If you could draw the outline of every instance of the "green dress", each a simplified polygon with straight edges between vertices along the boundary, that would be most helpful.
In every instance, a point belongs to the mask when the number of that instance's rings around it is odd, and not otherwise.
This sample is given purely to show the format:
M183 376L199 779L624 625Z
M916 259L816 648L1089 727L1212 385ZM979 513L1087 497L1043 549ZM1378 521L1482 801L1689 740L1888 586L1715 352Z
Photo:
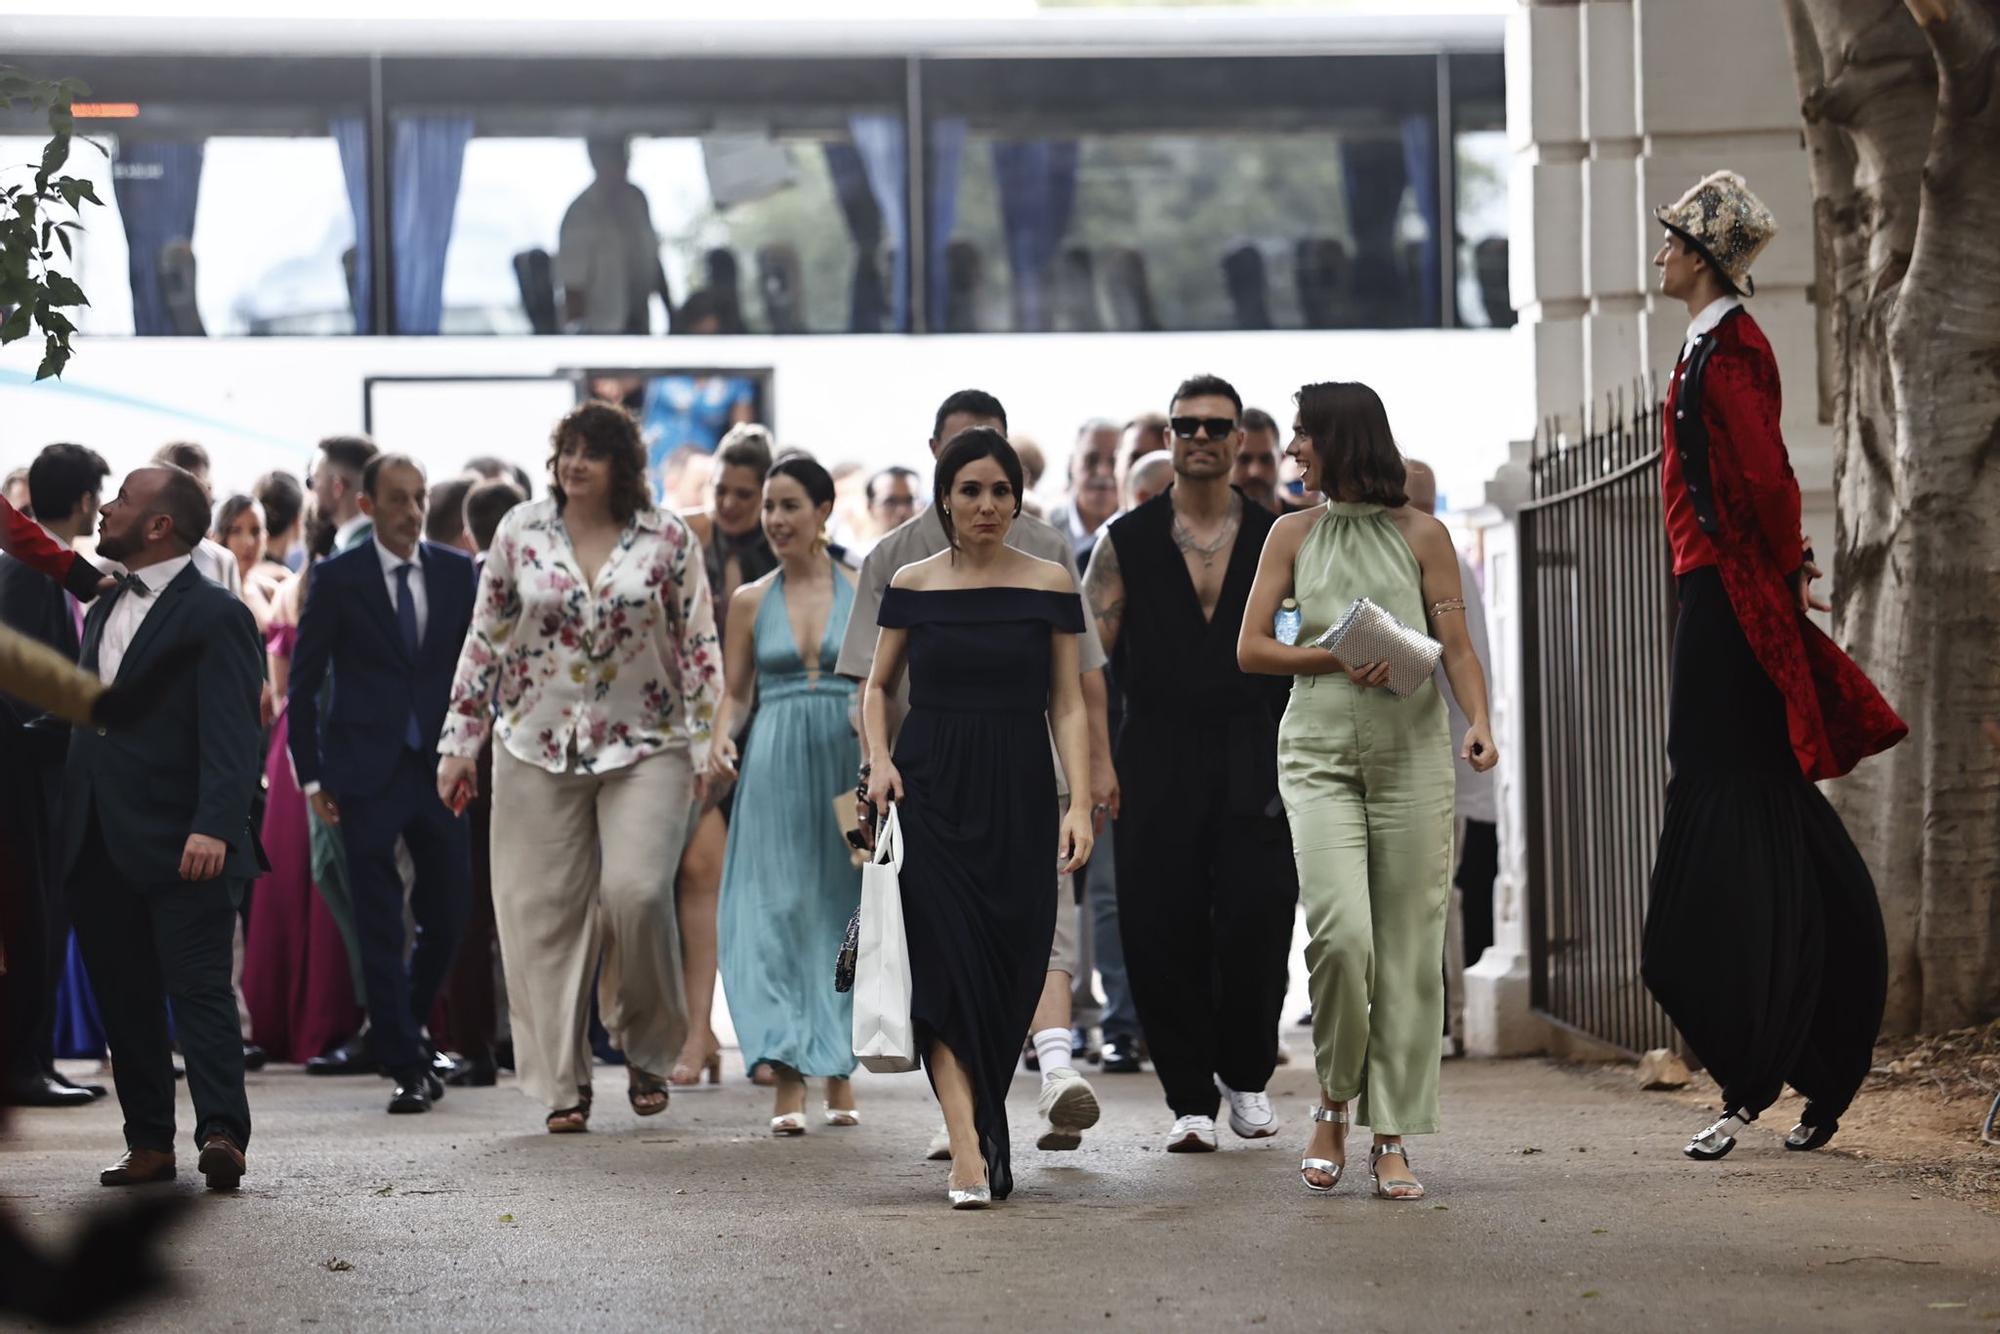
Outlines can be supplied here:
M1355 1119L1379 1134L1433 1134L1438 1128L1437 1089L1443 1019L1442 969L1453 832L1454 769L1445 702L1430 680L1407 699L1382 688L1357 688L1342 673L1296 677L1278 736L1280 791L1286 807L1310 936L1307 951L1317 1073L1324 1094L1337 1101L1359 1098ZM1395 523L1380 504L1329 504L1297 552L1293 589L1302 613L1301 644L1320 635L1364 595L1411 627L1428 628L1418 562Z

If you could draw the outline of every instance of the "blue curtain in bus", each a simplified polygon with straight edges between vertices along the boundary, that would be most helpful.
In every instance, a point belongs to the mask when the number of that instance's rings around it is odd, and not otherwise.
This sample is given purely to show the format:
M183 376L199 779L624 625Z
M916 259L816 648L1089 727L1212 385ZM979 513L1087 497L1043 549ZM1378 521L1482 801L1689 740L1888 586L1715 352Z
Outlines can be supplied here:
M1078 149L1075 140L996 141L991 147L1012 281L1016 330L1035 331L1049 328L1047 293L1051 268L1071 219L1075 202Z
M1419 280L1423 303L1417 322L1423 325L1440 320L1440 246L1443 228L1438 191L1439 164L1436 121L1433 117L1417 115L1403 117L1401 128L1404 168L1413 190L1415 205L1424 225L1425 233L1420 249Z
M875 112L849 118L850 135L862 165L889 244L890 258L889 302L891 331L908 331L910 314L909 268L906 259L908 242L906 130L901 116Z
M473 130L472 117L463 115L425 115L398 117L392 125L391 199L394 272L394 316L398 334L435 334L440 331L445 263L462 176L465 149Z
M187 322L192 313L191 292L181 294L183 300L171 302L165 280L169 266L185 275L187 267L162 265L167 248L189 246L194 224L204 152L202 141L119 141L113 173L113 189L129 248L129 273L136 335L165 335L200 332L197 318L193 328Z
M929 121L926 134L928 148L927 211L927 311L930 331L943 331L949 327L949 289L946 256L955 225L967 123L964 119L942 118Z
M400 117L391 125L390 196L395 331L404 334L436 334L441 326L444 267L462 175L464 151L474 128L469 116L440 115ZM354 263L350 287L357 333L372 333L372 251L369 218L366 130L360 117L336 118L329 126L338 146L355 226Z
M889 307L877 258L882 236L882 221L863 162L852 143L827 142L822 149L839 205L857 251L850 289L848 331L858 333L880 332Z
M372 333L372 292L367 139L366 124L360 116L333 118L328 127L338 149L353 222L353 241L347 253L346 284L353 313L355 334Z

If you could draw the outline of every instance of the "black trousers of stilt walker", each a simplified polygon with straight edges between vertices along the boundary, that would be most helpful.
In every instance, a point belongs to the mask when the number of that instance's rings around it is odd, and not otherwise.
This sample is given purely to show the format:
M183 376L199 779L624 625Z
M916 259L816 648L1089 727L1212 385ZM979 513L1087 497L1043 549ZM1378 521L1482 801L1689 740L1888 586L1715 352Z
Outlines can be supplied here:
M1733 612L1719 572L1711 567L1683 575L1673 655L1668 749L1672 772L1644 934L1642 969L1645 983L1721 1088L1724 1106L1753 1117L1774 1102L1787 1082L1812 1102L1814 1123L1823 1124L1844 1112L1869 1070L1886 994L1886 947L1873 879L1835 811L1801 772L1789 743L1784 699L1760 666Z

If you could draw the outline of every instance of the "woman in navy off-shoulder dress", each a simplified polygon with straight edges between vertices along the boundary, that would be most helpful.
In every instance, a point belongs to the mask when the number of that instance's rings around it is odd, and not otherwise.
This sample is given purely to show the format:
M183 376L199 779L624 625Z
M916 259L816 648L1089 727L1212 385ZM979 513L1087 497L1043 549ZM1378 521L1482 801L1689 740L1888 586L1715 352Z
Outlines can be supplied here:
M1048 732L1053 725L1061 759L1069 773L1087 772L1088 744L1077 657L1083 607L1066 570L1005 546L1006 531L1020 511L1023 472L1016 453L997 432L977 427L955 436L938 455L934 497L952 549L897 571L881 603L880 639L864 698L869 800L897 803L903 838L902 895L913 982L912 1012L920 1053L942 1108L953 1148L948 1197L955 1208L978 1208L1012 1191L1005 1096L1044 981L1056 912L1054 863L1066 874L1087 861L1093 837L1088 812L1078 805L1059 825ZM910 708L891 754L888 715L893 685L908 665Z

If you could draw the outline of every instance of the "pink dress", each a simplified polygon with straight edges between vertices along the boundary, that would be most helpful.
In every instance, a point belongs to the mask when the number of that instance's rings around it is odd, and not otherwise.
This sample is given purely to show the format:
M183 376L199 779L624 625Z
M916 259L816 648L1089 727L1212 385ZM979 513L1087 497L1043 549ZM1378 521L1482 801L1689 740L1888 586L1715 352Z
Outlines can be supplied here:
M252 894L242 984L252 1021L253 1038L277 1062L301 1062L352 1036L363 1018L354 996L344 945L335 923L311 879L308 805L294 778L287 745L289 716L281 712L273 727L266 759L267 800L260 836L273 869L256 883ZM273 657L289 658L296 636L296 626L279 624L270 629L266 647Z

